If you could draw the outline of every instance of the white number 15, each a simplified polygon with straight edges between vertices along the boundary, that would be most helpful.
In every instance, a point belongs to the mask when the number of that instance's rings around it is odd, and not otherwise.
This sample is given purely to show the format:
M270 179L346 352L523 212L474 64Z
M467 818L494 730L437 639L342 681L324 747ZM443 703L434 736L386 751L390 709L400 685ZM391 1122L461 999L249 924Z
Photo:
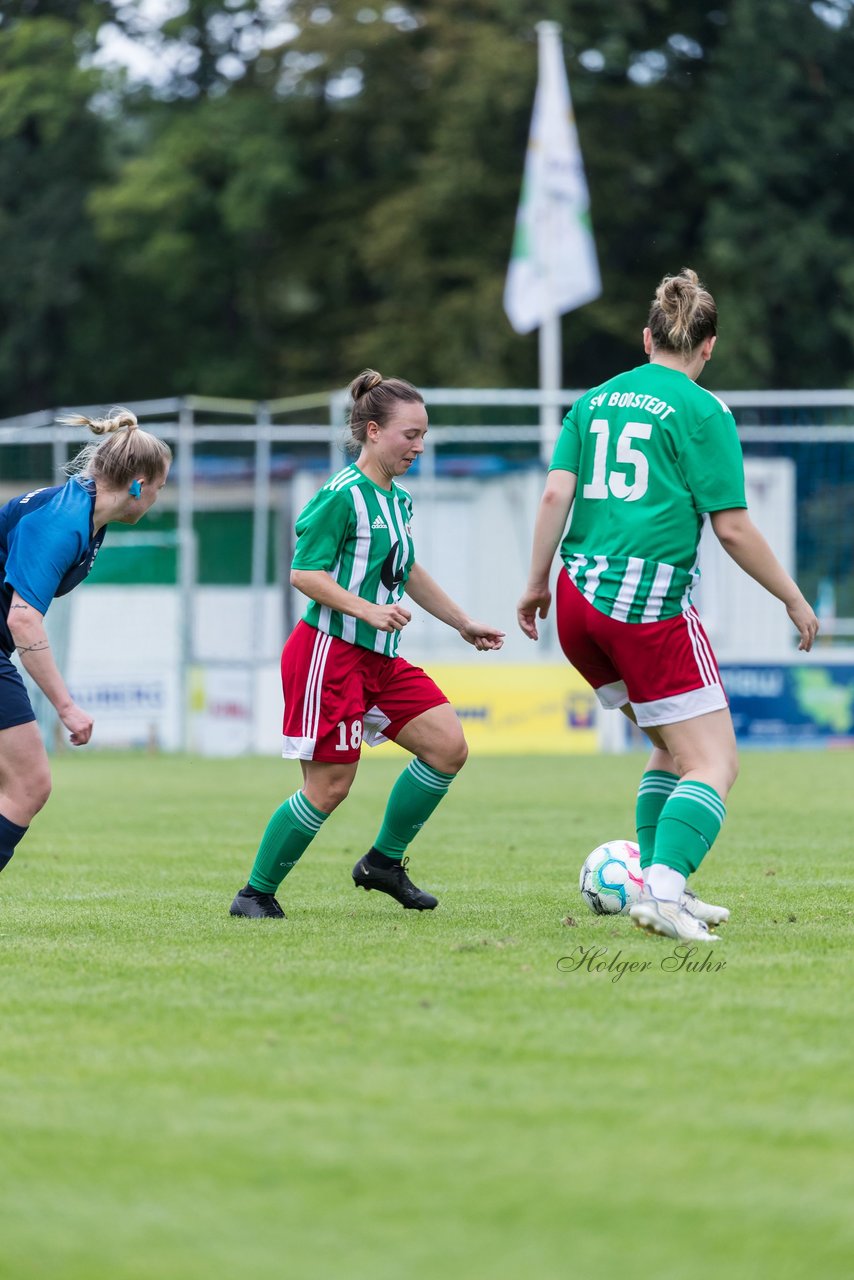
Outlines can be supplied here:
M632 447L632 441L636 439L648 440L652 432L652 424L628 422L617 439L616 458L617 463L633 468L633 479L630 485L627 480L627 472L614 469L606 476L606 466L610 432L610 427L607 419L594 419L590 425L590 432L596 436L592 479L583 486L582 495L585 499L606 499L610 492L614 497L628 501L636 501L646 493L648 487L649 471L648 460L640 450Z

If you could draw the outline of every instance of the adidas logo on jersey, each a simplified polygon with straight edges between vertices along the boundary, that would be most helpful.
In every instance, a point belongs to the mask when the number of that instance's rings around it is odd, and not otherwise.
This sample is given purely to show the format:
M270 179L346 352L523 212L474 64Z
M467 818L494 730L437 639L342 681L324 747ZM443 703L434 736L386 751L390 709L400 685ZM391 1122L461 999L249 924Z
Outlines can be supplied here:
M370 528L377 530L380 529L387 529L387 526L381 515L378 514L375 518Z

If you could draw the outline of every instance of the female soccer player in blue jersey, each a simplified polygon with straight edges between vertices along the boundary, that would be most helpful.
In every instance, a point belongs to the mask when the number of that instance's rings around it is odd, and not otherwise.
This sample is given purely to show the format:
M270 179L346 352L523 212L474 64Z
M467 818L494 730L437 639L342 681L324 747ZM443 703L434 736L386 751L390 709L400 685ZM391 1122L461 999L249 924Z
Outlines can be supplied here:
M405 850L447 792L466 759L467 747L458 716L428 674L396 655L401 632L412 616L402 601L404 593L480 651L500 649L504 632L469 617L416 561L411 532L412 500L397 482L423 451L428 422L422 395L410 383L367 370L351 383L350 430L356 461L329 479L299 515L291 581L311 602L281 655L284 697L283 756L301 760L304 786L278 808L268 823L246 886L236 894L230 914L254 918L284 918L275 892L332 811L346 798L355 777L362 743L396 742L414 755L394 785L375 844L353 869L354 884L387 893L408 909L433 909L438 900L415 886L407 876Z
M559 543L563 562L557 585L557 630L564 653L595 690L603 707L620 709L643 729L654 745L637 797L636 818L645 893L629 913L640 927L683 941L713 941L709 928L727 921L728 909L701 902L685 885L722 828L727 795L737 776L737 750L730 713L711 646L690 599L697 576L697 552L705 515L725 550L743 570L783 603L807 651L819 629L815 614L747 514L740 444L732 415L720 400L696 384L716 343L717 311L713 298L690 269L659 284L642 338L649 363L617 376L578 399L563 423L536 521L529 581L517 609L520 628L536 641L536 618L547 615L551 600L548 575Z
M138 428L136 417L129 410L118 410L105 419L67 418L66 423L85 425L104 440L85 447L69 466L70 477L64 485L42 488L14 498L0 508L0 872L6 866L36 813L45 805L52 787L48 759L23 680L10 655L16 650L24 667L55 708L74 746L88 743L94 726L91 716L75 704L53 658L44 625L44 616L53 598L67 594L88 576L110 521L133 525L152 507L167 477L172 453L165 443Z

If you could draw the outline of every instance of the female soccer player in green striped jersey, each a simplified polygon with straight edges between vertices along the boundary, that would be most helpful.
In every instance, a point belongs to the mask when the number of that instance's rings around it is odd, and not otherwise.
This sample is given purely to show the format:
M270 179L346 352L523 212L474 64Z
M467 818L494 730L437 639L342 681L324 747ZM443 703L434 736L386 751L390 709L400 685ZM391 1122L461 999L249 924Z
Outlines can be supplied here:
M563 565L557 583L557 628L563 652L594 688L603 708L618 708L642 728L654 745L637 796L636 820L645 892L629 912L638 926L682 941L714 941L710 928L728 920L728 909L701 902L685 885L718 835L739 765L732 722L712 648L690 599L697 576L697 552L705 515L724 549L746 573L782 602L800 636L800 649L809 651L819 627L814 613L747 514L741 449L732 415L722 402L696 384L716 343L717 311L713 298L690 269L665 278L656 291L643 337L648 363L614 378L580 397L563 422L537 517L529 581L516 609L521 630L536 641L536 617L546 617L551 601L549 571L559 543Z
M397 482L423 451L428 422L422 395L410 383L367 370L351 383L350 433L358 458L329 479L299 515L291 581L311 602L285 646L281 660L284 697L283 756L301 760L304 786L278 808L268 823L246 886L235 895L230 914L253 918L282 918L284 914L274 894L329 815L348 794L357 769L361 746L393 739L414 756L395 783L375 844L353 869L354 884L387 893L408 909L434 909L438 900L415 886L407 876L406 848L441 801L466 759L467 747L459 720L444 694L425 672L396 655L401 632L412 616L401 600L404 593L480 651L500 649L505 633L469 617L416 561L411 532L412 499Z

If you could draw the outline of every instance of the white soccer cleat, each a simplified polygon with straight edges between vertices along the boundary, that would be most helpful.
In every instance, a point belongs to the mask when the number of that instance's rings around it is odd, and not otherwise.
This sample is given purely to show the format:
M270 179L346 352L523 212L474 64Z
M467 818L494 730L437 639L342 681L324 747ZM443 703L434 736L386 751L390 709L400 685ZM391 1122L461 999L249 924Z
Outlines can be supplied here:
M706 943L718 940L709 930L707 925L678 902L657 899L648 891L644 891L639 901L630 908L628 914L639 928L682 942L701 942Z
M730 912L728 908L721 906L707 903L698 898L692 891L686 889L682 896L681 905L697 919L703 922L711 928L727 922L730 916Z

